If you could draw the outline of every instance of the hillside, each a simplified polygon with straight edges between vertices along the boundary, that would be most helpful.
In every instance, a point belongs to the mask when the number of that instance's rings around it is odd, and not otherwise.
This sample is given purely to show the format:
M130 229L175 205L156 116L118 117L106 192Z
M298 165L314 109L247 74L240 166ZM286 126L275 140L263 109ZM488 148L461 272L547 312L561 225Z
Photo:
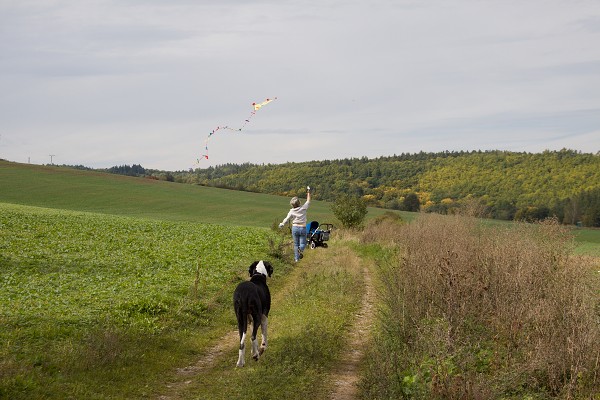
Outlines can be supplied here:
M246 192L193 185L186 185L152 179L145 179L63 167L31 165L0 161L0 202L77 211L85 211L116 215L122 215L161 220L209 223L226 225L268 227L284 218L289 208L289 198L280 196ZM334 222L328 203L316 199L311 205L309 217L320 222ZM370 208L368 217L375 217L384 211Z
M392 209L414 211L420 206L421 210L442 213L451 213L467 199L477 198L486 206L490 217L505 220L521 219L534 220L554 215L565 223L574 224L581 221L585 226L600 226L600 154L583 153L564 149L534 154L497 151L422 153L372 159L365 158L270 165L227 165L176 174L175 180L210 186L281 195L291 195L307 181L313 184L321 199L332 200L339 194L346 193L362 196L370 205ZM419 201L416 208L406 200L416 195Z

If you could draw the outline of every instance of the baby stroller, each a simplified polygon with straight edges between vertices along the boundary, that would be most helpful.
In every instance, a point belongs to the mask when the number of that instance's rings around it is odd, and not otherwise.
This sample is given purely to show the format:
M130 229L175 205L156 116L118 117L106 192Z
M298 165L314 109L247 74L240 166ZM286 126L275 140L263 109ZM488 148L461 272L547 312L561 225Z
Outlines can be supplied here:
M327 241L329 240L331 229L334 228L332 224L324 223L326 224L320 224L316 221L312 221L306 226L307 232L307 245L312 249L316 248L317 246L328 247Z

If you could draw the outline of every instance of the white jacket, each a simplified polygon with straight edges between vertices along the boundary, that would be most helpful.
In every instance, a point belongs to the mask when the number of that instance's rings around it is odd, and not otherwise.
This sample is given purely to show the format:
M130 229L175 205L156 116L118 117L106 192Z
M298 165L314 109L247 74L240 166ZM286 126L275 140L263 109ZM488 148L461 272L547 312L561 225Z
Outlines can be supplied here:
M307 222L307 210L311 200L307 200L303 205L299 207L293 208L289 211L286 217L279 226L285 225L291 218L292 225L301 226L305 226Z

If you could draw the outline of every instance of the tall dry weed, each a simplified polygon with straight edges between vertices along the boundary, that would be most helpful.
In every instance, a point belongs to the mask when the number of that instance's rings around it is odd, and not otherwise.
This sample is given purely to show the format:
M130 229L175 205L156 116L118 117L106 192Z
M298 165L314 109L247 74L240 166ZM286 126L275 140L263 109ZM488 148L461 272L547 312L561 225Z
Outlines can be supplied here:
M398 214L387 212L382 215L370 221L362 231L360 235L360 243L367 244L375 243L389 245L397 245L399 242L399 236L400 228L405 224L401 217Z
M531 391L564 398L593 393L600 387L600 327L597 309L599 301L598 277L586 261L572 255L573 243L569 232L552 219L538 224L517 224L505 227L484 227L476 218L425 214L398 230L396 240L401 249L399 262L382 267L381 293L383 305L381 324L386 335L398 337L407 357L415 357L398 368L416 367L428 382L431 395L449 398L492 398L498 395Z

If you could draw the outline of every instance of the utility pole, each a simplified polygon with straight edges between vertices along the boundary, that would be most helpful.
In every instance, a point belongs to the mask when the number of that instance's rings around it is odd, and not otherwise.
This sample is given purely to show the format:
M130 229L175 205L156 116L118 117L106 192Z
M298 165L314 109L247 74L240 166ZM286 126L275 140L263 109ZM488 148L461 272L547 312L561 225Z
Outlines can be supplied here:
M50 156L51 160L51 165L53 165L53 157L57 156L53 154L48 155Z

